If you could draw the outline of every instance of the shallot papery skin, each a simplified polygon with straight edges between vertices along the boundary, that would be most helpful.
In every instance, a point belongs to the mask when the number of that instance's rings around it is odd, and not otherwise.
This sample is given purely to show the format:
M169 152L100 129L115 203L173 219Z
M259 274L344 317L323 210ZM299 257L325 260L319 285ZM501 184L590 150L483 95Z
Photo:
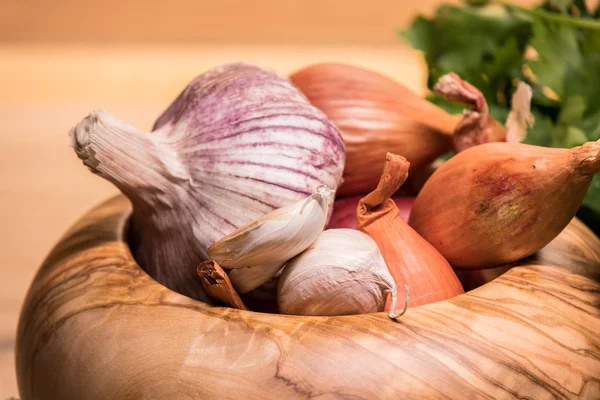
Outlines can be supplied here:
M192 81L156 122L153 132L147 133L126 124L103 111L95 111L70 131L72 145L80 159L95 173L115 184L132 201L131 232L132 250L136 259L152 277L173 290L206 301L195 267L207 257L207 248L222 237L275 209L285 206L308 196L321 184L335 190L340 183L345 157L343 139L334 124L316 108L287 80L251 64L240 63L227 65L208 71Z
M356 212L359 202L362 198L362 196L350 196L337 199L335 201L332 214L326 229L346 228L351 229L356 229ZM410 214L410 210L415 199L414 197L403 197L391 196L398 209L400 217L407 222Z
M579 208L593 177L600 169L600 141L588 143L572 149L547 148L516 143L492 143L476 146L458 154L438 169L426 183L417 197L410 214L409 224L438 250L454 267L475 268L485 268L511 263L535 253L557 236L571 220Z
M377 185L387 151L400 154L409 160L413 169L419 169L427 165L446 152L452 149L452 134L461 116L451 116L445 111L422 98L398 82L372 71L351 65L332 63L324 63L307 67L291 75L290 79L308 98L313 104L324 112L339 128L344 138L347 154L343 185L338 189L338 196L347 196L367 193Z
M456 126L453 136L454 151L459 152L479 144L495 142L521 142L526 136L528 127L532 126L535 120L531 112L532 88L524 82L519 82L516 90L511 98L511 110L507 118L505 127L491 117L486 99L482 93L475 87L462 79L454 72L441 76L434 88L435 92L449 100L469 105L470 109L464 110L462 119Z
M491 118L487 102L482 93L476 87L461 79L456 73L450 73L442 76L434 86L435 92L443 96L448 100L465 104L470 106L470 109L464 110L463 117L456 127L453 136L454 149L458 152L463 151L473 146L489 142L506 141L506 129L499 123Z
M411 287L411 300L408 307L418 306L448 299L464 293L463 289L451 266L441 254L406 223L401 217L396 203L390 198L404 182L408 175L409 164L407 160L400 156L388 153L386 159L380 181L376 188L366 196L361 199L356 212L357 228L371 237L377 244L388 268L395 282L396 288ZM390 298L386 303L386 311L390 308Z

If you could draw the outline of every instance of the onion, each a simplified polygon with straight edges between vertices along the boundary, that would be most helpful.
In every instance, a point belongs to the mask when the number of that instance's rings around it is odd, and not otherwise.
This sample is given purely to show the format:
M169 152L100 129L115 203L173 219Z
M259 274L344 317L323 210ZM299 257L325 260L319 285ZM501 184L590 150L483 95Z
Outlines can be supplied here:
M463 115L452 116L393 80L372 71L349 65L330 63L309 66L291 75L289 79L340 128L346 144L347 156L343 184L338 191L338 196L348 196L367 193L377 185L387 151L404 156L411 164L411 180L435 159L452 150L461 151L478 144L497 141L522 141L528 128L533 122L530 110L531 89L521 81L511 101L512 110L508 118L506 128L490 117L484 96L474 87L455 74L444 75L435 86L436 92L454 101L460 102L470 107Z
M441 166L426 183L416 199L410 214L409 224L438 250L454 267L483 268L508 264L535 253L557 236L572 219L579 207L595 174L600 171L600 141L588 143L570 150L533 146L517 143L491 143L473 147L457 155Z
M404 86L386 77L372 71L349 65L331 63L310 66L291 75L290 79L308 98L311 102L325 113L336 124L343 134L347 153L346 168L344 172L344 182L337 192L339 196L363 194L375 187L379 179L386 153L391 152L403 155L411 162L412 168L418 169L427 165L452 148L451 136L460 117L451 116L443 110L417 95Z
M371 237L377 244L388 268L396 284L396 288L407 286L411 288L412 292L410 307L445 300L464 293L462 286L452 268L442 255L400 218L399 211L395 203L389 198L404 182L408 175L409 164L405 158L388 153L386 159L383 172L379 183L375 189L360 200L356 215L358 229ZM391 307L390 300L386 304L386 310Z
M133 251L138 262L157 280L172 289L206 301L195 267L207 257L207 248L222 237L274 210L306 198L321 184L335 190L341 181L345 156L343 140L336 127L285 79L250 64L232 64L216 68L194 79L156 122L153 132L149 134L126 124L102 111L95 111L70 131L73 148L81 160L95 173L115 184L133 203L131 222Z

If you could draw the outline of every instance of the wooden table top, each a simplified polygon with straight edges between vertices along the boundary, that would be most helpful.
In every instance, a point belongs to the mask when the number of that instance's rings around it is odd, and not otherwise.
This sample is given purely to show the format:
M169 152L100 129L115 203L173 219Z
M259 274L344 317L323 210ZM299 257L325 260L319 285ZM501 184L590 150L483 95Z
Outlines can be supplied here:
M0 44L0 263L2 267L0 281L0 400L17 395L14 367L14 342L19 311L30 282L46 254L70 225L87 210L117 191L110 184L88 172L69 147L67 130L95 108L101 108L135 126L149 129L156 118L192 78L211 67L228 62L250 60L285 74L312 63L326 61L348 62L370 68L393 77L417 92L423 93L425 85L423 62L418 53L399 42L387 45L246 45L124 46L88 46Z

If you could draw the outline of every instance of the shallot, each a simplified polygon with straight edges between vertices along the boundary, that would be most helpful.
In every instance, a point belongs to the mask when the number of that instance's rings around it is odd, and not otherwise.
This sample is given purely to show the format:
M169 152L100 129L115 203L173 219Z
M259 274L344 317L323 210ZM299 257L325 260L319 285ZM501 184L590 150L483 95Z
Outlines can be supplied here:
M380 181L375 189L360 200L357 210L357 228L361 231L367 233L377 244L397 287L407 285L412 288L411 307L448 299L463 293L463 289L456 275L449 264L439 252L417 233L400 217L399 210L395 203L390 197L404 182L408 176L409 162L404 158L388 152ZM388 301L386 309L391 307Z
M570 149L547 148L517 143L491 143L479 145L460 153L441 166L426 183L416 199L410 214L409 224L428 241L455 267L492 267L513 262L535 253L557 236L569 223L579 208L594 175L600 171L600 140Z

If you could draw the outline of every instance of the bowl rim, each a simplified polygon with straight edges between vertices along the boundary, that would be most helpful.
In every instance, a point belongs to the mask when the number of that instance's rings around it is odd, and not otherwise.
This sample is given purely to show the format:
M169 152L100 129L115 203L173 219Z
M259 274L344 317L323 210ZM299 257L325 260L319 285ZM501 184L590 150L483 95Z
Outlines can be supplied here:
M231 384L252 388L255 397L304 398L310 393L341 393L373 398L393 393L426 398L443 394L453 398L478 397L480 389L489 394L520 394L537 397L554 392L568 397L581 392L587 383L600 376L600 337L593 333L600 331L600 241L582 222L575 220L560 238L562 247L574 249L572 253L560 253L558 257L542 253L516 266L498 278L474 290L445 301L414 307L396 321L390 320L385 312L342 316L302 316L262 313L210 305L173 292L152 279L133 259L124 234L131 206L124 196L117 196L99 205L80 219L53 248L34 278L22 308L17 335L16 361L19 390L23 399L77 398L75 394L95 393L97 398L105 398L108 390L129 390L132 384L149 398L166 389L220 395L223 382L214 378L225 371ZM153 354L143 365L120 369L102 362L102 353L118 351L126 358L136 353L138 336L150 340ZM261 363L249 365L226 364L227 357L209 357L216 349L250 342L242 351ZM142 381L145 372L168 365L178 388ZM201 352L189 364L190 347L199 342ZM117 336L116 327L135 326L127 337ZM600 386L589 386L585 394L600 397ZM85 373L89 371L104 371L92 379ZM114 339L98 342L94 334ZM553 365L562 365L558 380ZM565 261L569 264L546 265L550 261ZM153 341L164 342L165 334L170 339L164 347ZM72 343L77 343L77 356L73 355ZM593 256L590 264L581 254Z

